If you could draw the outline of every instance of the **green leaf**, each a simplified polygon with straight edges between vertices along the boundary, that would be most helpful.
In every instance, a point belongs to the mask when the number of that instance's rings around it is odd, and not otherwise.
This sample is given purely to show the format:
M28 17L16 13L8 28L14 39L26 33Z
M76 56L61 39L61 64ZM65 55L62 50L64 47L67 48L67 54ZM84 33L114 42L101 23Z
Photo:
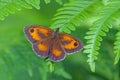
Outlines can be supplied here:
M99 13L100 18L93 23L93 25L92 25L87 33L87 36L85 36L85 39L87 39L87 44L84 48L84 52L87 53L89 53L88 56L89 57L87 62L89 63L91 70L92 71L94 72L95 70L95 60L97 59L97 55L99 54L98 50L100 49L101 42L103 38L101 37L106 36L106 34L112 26L111 26L114 21L116 21L113 19L115 19L117 14L115 14L119 11L120 7L120 4L119 6L120 1L111 1L113 2L109 2L106 6L105 5L103 9L101 9L100 13L99 11L100 15ZM117 55L115 62L116 61L119 59Z
M114 43L114 53L116 56L115 57L114 64L117 64L119 62L120 56L120 30L119 30L116 35L116 41Z
M25 8L28 9L32 9L32 7L35 7L36 9L40 9L40 5L39 7L40 4L40 0L33 0L35 1L31 0L10 0L6 1L8 0L2 0L4 1L0 1L0 20L4 20L4 17L10 15L8 14L14 13L21 10Z
M40 0L25 0L27 3L31 5L37 9L40 9L40 5L39 7L40 3Z
M88 13L86 12L85 11L87 7L88 9L88 5L89 6L93 3L90 1L84 1L74 0L76 1L69 2L65 4L64 4L63 8L58 9L57 12L52 20L53 20L53 25L52 23L51 28L54 27L58 28L58 27L65 32L69 32L70 34L70 30L74 30L73 31L75 30L75 26L79 26L80 25L80 21L81 21L85 18ZM65 27L67 28L64 28ZM62 29L63 28L65 29Z

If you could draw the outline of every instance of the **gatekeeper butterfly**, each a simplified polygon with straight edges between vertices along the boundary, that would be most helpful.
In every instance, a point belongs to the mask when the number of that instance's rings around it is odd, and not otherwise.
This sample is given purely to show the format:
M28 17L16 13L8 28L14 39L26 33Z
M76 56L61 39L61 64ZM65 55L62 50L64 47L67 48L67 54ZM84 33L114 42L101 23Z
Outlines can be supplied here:
M33 49L37 55L42 57L45 58L49 58L51 61L56 62L63 60L67 54L71 54L82 49L83 47L82 43L78 39L71 35L66 33L61 33L59 32L59 28L56 29L56 31L54 31L51 29L47 27L36 25L30 25L32 26L28 26L24 28L25 35L27 36L28 40L32 43Z

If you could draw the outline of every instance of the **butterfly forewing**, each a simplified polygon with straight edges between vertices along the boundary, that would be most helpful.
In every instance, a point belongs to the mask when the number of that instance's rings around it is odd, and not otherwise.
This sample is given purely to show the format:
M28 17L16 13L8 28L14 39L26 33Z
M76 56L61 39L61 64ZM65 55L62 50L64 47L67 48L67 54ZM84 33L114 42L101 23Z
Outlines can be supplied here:
M54 31L49 28L41 26L36 25L33 25L25 27L24 31L28 39L32 44L33 45L33 49L36 53L37 55L43 57L44 58L48 57L50 44L51 38Z
M25 27L24 31L26 35L27 36L29 41L33 43L39 41L40 41L46 38L51 37L54 31L49 28L41 26L36 25L33 25Z
M69 34L63 33L61 33L60 36L60 40L62 44L62 46L66 53L71 54L82 49L83 48L83 44L76 38Z

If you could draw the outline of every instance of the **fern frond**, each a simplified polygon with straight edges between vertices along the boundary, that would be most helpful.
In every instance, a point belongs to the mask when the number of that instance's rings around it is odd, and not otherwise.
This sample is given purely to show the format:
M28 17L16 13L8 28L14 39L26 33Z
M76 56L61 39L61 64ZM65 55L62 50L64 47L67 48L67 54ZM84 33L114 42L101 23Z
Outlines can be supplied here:
M28 9L32 9L32 7L35 7L36 9L40 9L40 0L1 0L0 3L0 20L4 20L5 17L12 13L14 13L18 11L19 11L24 8ZM50 3L52 1L50 0L44 0L46 4ZM56 0L57 3L62 4L62 0Z
M114 64L117 64L120 58L120 30L119 30L116 35L116 41L114 43L114 53L116 54L114 62Z
M120 8L120 1L113 1L111 2L110 2L105 6L104 7L100 12L100 16L99 14L100 18L99 19L95 21L87 33L87 36L84 38L87 39L87 44L84 48L84 50L85 48L84 53L89 53L88 56L89 57L88 62L92 71L94 72L95 70L95 60L97 59L97 55L99 54L98 50L100 49L101 42L103 38L101 37L106 36L106 33L110 30L108 29L112 28L112 22L113 24L115 17L116 19L116 13Z
M80 21L81 21L88 15L86 11L85 11L88 6L90 6L92 2L90 1L82 1L76 0L65 4L63 7L63 8L58 9L56 14L55 15L53 19L53 25L52 23L51 28L56 28L60 27L60 30L65 32L69 33L72 31L70 30L75 30L75 26L79 26L80 25Z
M7 0L9 1L6 0L2 1L4 0L0 1L0 20L4 20L4 17L9 15L10 13L14 13L24 8L31 9L33 7L35 7L37 9L41 8L39 7L40 1L41 0L33 0L35 1L29 0Z

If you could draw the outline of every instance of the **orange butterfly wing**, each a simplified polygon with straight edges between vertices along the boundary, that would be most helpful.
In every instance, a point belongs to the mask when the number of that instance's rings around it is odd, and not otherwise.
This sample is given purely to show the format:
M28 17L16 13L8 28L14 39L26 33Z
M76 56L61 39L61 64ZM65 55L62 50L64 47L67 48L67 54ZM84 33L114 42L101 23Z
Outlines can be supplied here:
M33 46L33 50L38 54L36 55L40 56L44 58L48 57L49 53L50 44L51 40L51 38L48 38L39 42L34 43Z
M30 25L32 26L25 27L24 31L30 42L34 43L35 42L40 41L47 38L51 37L54 31L51 29L47 27L40 26L36 25Z
M80 40L76 38L69 34L64 33L60 33L60 39L62 46L66 53L71 54L82 49L83 47L82 41L81 43Z
M69 34L63 33L58 33L57 36L57 38L51 41L52 43L52 45L50 49L50 53L48 57L51 58L49 59L55 62L63 60L65 58L66 54L71 54L82 49L83 47L82 41L81 43L77 38L76 38Z
M65 56L65 52L64 49L63 49L59 39L54 39L56 40L53 40L51 45L52 45L50 49L50 53L48 57L49 57L50 60L55 62L63 60Z
M50 44L52 35L54 31L49 28L41 26L36 25L32 25L32 26L25 27L24 31L28 39L32 44L33 45L33 49L37 54L38 55L45 58L48 57Z

